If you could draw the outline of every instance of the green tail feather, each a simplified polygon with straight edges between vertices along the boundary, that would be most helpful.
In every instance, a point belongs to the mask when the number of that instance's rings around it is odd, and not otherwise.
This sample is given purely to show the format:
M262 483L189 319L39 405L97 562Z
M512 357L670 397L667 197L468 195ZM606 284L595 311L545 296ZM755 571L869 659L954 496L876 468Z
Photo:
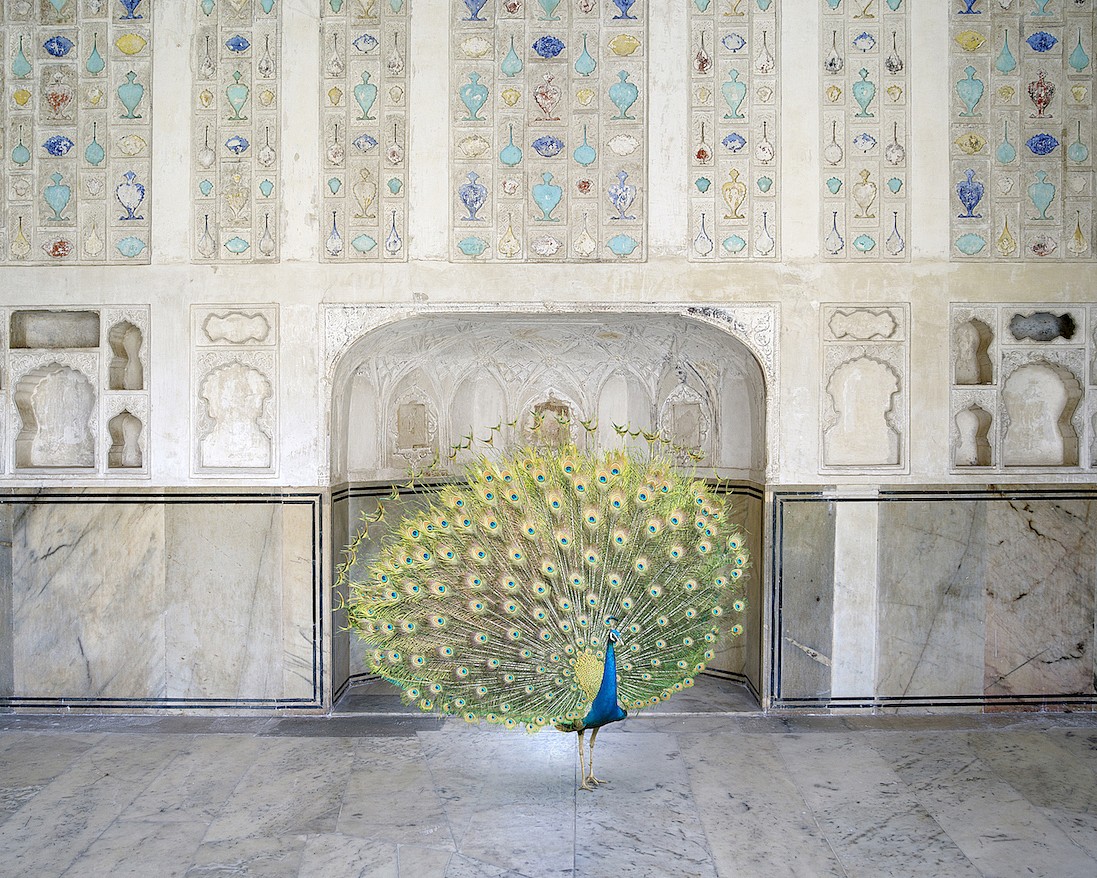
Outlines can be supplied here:
M526 449L494 461L482 457L469 467L465 483L444 488L426 510L404 519L384 544L366 582L350 582L350 623L372 647L372 670L404 689L406 697L423 709L535 729L582 717L590 703L575 677L575 658L588 653L603 660L611 616L623 636L617 647L619 699L630 711L654 704L689 686L712 657L723 620L744 610L742 579L750 557L724 500L698 480L681 476L667 459L642 460L619 451L587 456L572 446L553 450Z

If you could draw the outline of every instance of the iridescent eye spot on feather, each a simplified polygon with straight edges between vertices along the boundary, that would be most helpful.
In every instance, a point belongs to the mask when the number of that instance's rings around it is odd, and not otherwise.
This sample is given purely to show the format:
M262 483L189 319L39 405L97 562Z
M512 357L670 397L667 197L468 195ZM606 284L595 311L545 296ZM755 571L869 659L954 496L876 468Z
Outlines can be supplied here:
M517 641L521 639L522 635L521 630L514 628L509 628L507 634L511 641Z
M723 613L723 609L719 606L714 606L711 611L712 616L717 618L721 617Z
M493 490L486 490L483 494L484 500L489 503L494 501L496 496Z
M517 604L513 602L507 602L503 608L506 613L512 615L517 613L519 608Z
M712 548L711 543L706 540L702 540L697 544L697 549L700 554L706 554L710 552Z
M454 655L454 651L452 647L447 645L445 646L439 647L438 651L441 656L446 657L451 657Z
M685 616L689 619L695 619L698 615L696 608L688 608L685 612Z
M649 593L652 598L657 599L661 596L662 592L662 587L658 585L654 585L649 589Z
M743 612L746 607L745 601L741 600L735 600L732 605L732 609L736 612Z
M734 569L729 572L729 576L733 581L741 578L744 572L740 569Z
M422 656L416 655L411 657L411 664L420 667L426 665L426 659Z
M633 567L639 573L645 573L648 568L648 564L646 558L640 557L635 560Z
M636 493L637 502L641 504L646 504L650 499L650 492L646 489L642 489Z
M669 623L668 617L664 616L659 616L656 621L657 625L664 627Z
M485 604L483 602L475 600L469 601L469 608L475 613L479 613L483 612L485 608Z
M558 602L558 606L561 611L565 612L569 612L572 608L570 601L565 598L561 598Z
M557 571L555 566L547 561L546 563L542 564L541 571L547 576L555 576Z
M454 673L457 677L462 678L467 678L470 674L468 667L460 666L454 669Z
M486 664L489 668L498 669L501 665L501 661L497 658L493 657L486 660Z
M611 588L617 589L621 587L622 583L622 578L618 575L612 575L608 578L608 582Z
M626 597L621 602L621 609L627 611L633 609L634 603L631 599Z
M546 481L546 477L545 473L541 471L537 471L534 475L535 480L538 484L542 484Z
M744 629L742 625L736 624L731 627L730 631L733 636L738 636L742 634Z
M480 632L476 633L473 638L475 642L481 644L485 644L489 642L489 638L486 632Z
M589 566L594 567L598 566L599 561L599 557L596 552L588 551L585 557L586 562Z
M511 557L513 561L517 562L521 562L524 557L523 553L519 550L515 550L511 552Z
M518 492L511 490L507 496L508 501L516 505L520 500Z
M525 527L525 532L528 537L535 537L537 533L537 529L534 525L530 524Z

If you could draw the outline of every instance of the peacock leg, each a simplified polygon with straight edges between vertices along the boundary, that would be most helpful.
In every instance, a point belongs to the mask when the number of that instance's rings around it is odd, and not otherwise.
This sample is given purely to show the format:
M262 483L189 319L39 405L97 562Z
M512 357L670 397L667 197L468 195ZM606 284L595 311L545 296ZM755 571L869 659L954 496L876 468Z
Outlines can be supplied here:
M593 769L593 762L594 746L597 735L601 727L596 727L592 732L592 734L589 745L589 772L584 781L594 785L604 784L609 782L598 779L594 776Z
M580 770L582 777L582 782L579 789L589 790L593 790L596 788L589 784L588 780L586 764L584 752L584 740L585 730L579 730L577 734Z

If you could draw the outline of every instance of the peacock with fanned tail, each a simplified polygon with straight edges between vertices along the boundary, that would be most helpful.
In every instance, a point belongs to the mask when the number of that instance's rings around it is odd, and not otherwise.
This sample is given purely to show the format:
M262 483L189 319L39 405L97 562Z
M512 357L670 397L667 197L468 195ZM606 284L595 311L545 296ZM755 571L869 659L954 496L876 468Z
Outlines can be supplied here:
M740 531L724 498L699 479L681 475L670 459L615 451L589 455L569 446L525 449L492 460L482 456L469 466L465 482L444 487L428 509L405 519L385 542L365 582L348 582L350 623L371 647L372 670L403 689L405 699L422 709L536 731L548 726L577 733L583 789L594 789L593 750L598 729L689 687L714 656L724 614L737 616L745 609L742 584L750 560ZM584 755L584 733L592 730L588 759ZM743 627L734 617L728 632L738 636ZM354 558L364 535L348 549Z

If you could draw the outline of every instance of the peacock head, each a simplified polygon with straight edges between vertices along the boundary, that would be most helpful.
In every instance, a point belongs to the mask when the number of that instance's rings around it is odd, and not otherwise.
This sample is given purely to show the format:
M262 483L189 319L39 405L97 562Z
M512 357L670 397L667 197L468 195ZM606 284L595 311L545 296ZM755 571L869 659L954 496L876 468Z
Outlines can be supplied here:
M614 623L618 622L617 618L610 616L605 621L610 628L608 638L610 643L615 644L620 640L620 633L617 629Z

